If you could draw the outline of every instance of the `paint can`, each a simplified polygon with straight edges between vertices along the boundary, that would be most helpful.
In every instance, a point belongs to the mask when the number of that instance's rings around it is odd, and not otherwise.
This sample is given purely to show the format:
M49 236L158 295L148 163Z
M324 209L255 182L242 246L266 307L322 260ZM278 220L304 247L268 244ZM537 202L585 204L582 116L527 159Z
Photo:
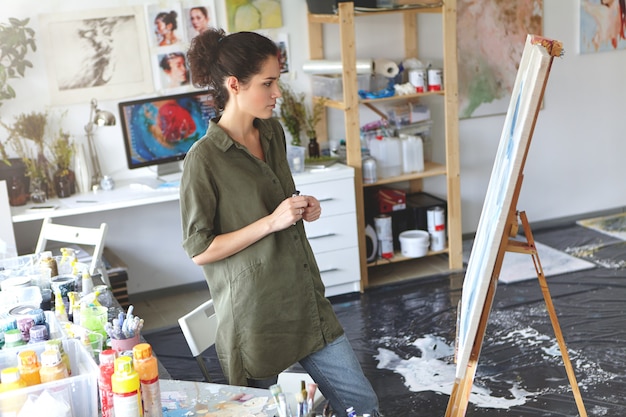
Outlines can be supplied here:
M378 240L378 254L381 258L388 259L393 258L393 245L392 222L391 216L386 214L381 214L374 218L376 232Z
M442 69L436 68L430 68L428 71L428 91L441 91L443 88L443 73Z
M421 68L414 68L409 70L408 74L409 82L415 87L415 91L419 93L427 91L427 73L425 68L419 67Z
M441 206L436 206L427 210L427 225L431 240L430 247L431 251L439 251L445 249L446 245L445 215L445 211Z

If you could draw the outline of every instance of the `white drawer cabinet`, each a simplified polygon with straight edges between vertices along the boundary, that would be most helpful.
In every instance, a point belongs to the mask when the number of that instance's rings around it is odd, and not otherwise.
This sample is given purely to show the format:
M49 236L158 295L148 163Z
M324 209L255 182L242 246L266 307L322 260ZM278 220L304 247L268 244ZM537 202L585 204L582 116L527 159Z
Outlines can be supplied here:
M360 269L354 183L354 168L343 165L335 164L329 169L313 172L309 172L293 175L296 185L301 194L314 196L320 201L322 212L320 219L312 223L304 222L306 233L317 261L326 290L326 296L332 296L352 292L360 292Z

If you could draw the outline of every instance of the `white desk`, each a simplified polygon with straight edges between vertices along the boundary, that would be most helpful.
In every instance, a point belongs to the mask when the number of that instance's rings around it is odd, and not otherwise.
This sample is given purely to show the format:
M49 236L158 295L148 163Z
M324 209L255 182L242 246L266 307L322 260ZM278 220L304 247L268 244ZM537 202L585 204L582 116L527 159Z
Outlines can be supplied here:
M115 190L76 194L68 198L48 200L45 204L59 206L54 210L31 210L33 204L10 208L16 237L18 254L32 253L41 227L41 220L46 217L62 218L57 222L93 228L104 221L110 226L105 244L127 264L129 271L128 293L134 294L205 281L202 272L183 252L178 189L154 189L141 183L155 183L154 179L134 178L116 181ZM358 258L358 243L354 194L354 168L340 164L336 164L327 169L312 171L294 175L295 184L301 192L318 197L322 206L322 217L318 222L304 223L316 256L329 296L347 292L360 291L360 272Z

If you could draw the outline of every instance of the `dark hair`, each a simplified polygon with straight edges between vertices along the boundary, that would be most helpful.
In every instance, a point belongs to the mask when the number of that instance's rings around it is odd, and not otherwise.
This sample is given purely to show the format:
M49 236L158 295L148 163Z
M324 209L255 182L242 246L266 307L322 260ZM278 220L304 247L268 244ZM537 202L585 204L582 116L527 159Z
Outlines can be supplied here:
M185 56L184 53L180 52L172 52L163 56L159 64L162 69L167 71L171 70L170 61L170 60L174 58L181 57L185 60Z
M228 100L228 93L224 84L226 78L233 75L243 84L248 83L252 77L260 72L263 63L270 57L278 57L278 49L275 43L266 37L254 32L238 32L226 35L223 29L211 28L192 39L187 55L187 60L192 76L192 82L194 86L212 89L216 105L222 111Z
M173 10L168 13L168 12L159 12L155 18L155 23L157 20L161 20L167 25L171 24L172 26L172 30L176 30L177 28L177 15L176 11Z
M205 18L208 18L208 11L206 7L202 6L198 6L196 7L192 7L190 8L190 12L194 10L198 10L199 11L203 14Z

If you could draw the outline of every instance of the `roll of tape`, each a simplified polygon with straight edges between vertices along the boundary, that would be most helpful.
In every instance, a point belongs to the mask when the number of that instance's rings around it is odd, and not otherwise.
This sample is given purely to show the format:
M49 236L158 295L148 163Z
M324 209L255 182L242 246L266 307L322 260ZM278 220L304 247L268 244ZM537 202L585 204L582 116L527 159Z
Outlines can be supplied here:
M389 78L392 78L399 74L399 69L398 65L394 62L390 60L382 59L378 59L374 61L374 72Z
M342 63L341 61L323 60L310 60L312 61L307 61L303 64L302 69L305 73L322 75L327 74L341 74L343 69ZM371 74L373 71L373 60L357 60L356 65L356 74Z

